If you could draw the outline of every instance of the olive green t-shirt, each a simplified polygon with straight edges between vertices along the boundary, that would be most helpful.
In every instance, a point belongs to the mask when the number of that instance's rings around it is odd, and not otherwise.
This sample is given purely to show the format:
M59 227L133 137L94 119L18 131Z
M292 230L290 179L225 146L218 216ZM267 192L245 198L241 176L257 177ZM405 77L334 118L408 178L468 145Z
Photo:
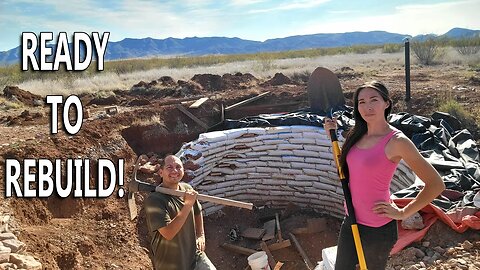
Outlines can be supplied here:
M195 263L195 256L197 251L196 246L196 239L194 213L196 215L201 213L201 206L197 200L194 205L184 224L175 237L171 240L167 240L159 233L159 229L166 226L174 218L184 205L183 199L176 196L172 196L157 192L153 192L145 201L146 220L149 233L153 259L154 268L158 270L189 270L194 269ZM179 190L188 190L193 188L189 184L181 182L179 185Z

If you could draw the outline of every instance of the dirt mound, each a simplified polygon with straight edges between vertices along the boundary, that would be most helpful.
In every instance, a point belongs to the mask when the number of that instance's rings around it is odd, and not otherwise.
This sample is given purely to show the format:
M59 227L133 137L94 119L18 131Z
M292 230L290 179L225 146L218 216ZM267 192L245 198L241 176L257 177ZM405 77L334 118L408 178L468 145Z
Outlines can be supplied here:
M3 91L3 95L8 99L13 101L20 102L26 105L31 106L39 106L43 105L43 99L41 96L33 94L27 91L23 90L16 86L6 86Z
M175 83L172 78L167 76L164 76L159 79L160 83L156 80L152 81L149 83L142 81L132 86L131 90L125 95L136 96L141 96L148 97L152 99L157 99L167 97L183 97L200 94L204 91L204 87L200 84L194 81L190 81L179 80Z
M127 102L127 106L142 106L151 104L152 103L148 100L143 98L137 98L139 99L135 99Z
M196 82L200 84L205 90L214 92L223 90L228 89L245 89L254 85L258 82L258 79L253 76L252 74L248 73L243 74L239 72L233 74L227 73L221 76L220 75L206 74L197 74L193 76L191 80Z
M356 72L353 68L349 67L342 67L334 72L339 79L353 79L358 78L363 76L363 73L359 72Z
M234 74L228 74L228 73L223 75L222 78L224 84L227 89L245 89L254 85L257 84L259 80L249 73L245 73L243 74L239 72L238 72Z
M48 119L47 120L41 112L35 112L31 113L30 111L26 110L24 110L20 115L16 116L10 116L12 115L0 117L0 123L4 123L8 126L23 126L36 124L41 123L46 123Z
M168 76L163 76L157 80L161 83L162 86L167 86L172 87L170 86L175 86L176 84L175 80L172 77Z
M261 84L261 86L276 86L288 84L293 84L293 81L288 77L282 73L276 73L273 78Z
M468 80L468 83L472 85L476 85L476 86L480 85L480 76L476 75L478 76L473 75L475 76L471 76Z
M87 106L94 105L104 105L108 106L113 105L117 105L121 102L120 101L115 95L110 95L112 96L104 97L98 97L94 98L87 103Z
M171 96L175 97L182 97L201 94L203 89L202 85L194 81L188 81L178 80L177 83L178 83L178 87L177 87L174 95Z
M217 91L225 89L225 85L220 75L206 74L196 74L190 79L193 81L201 85L205 90L210 91Z

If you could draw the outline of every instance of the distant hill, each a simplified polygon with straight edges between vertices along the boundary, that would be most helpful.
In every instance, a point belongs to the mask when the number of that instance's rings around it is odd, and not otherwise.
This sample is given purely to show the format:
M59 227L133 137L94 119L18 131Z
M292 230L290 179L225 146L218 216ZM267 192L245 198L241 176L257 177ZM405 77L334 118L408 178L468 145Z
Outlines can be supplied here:
M450 38L463 38L480 37L480 30L473 30L461 28L453 28L443 35L444 36Z
M371 31L369 32L351 32L343 33L323 34L301 35L282 38L270 39L263 42L258 41L246 40L238 38L216 37L192 37L181 39L174 38L158 39L149 38L137 39L127 38L121 41L108 43L105 60L113 60L144 57L181 55L184 56L193 56L215 54L233 54L298 50L311 48L332 47L337 47L367 44L372 45L390 43L401 43L405 37L412 37L408 35L399 34L382 31ZM474 30L458 28L454 28L439 37L458 38L480 36L480 30ZM0 52L0 65L15 63L21 62L20 47L18 47L5 52ZM438 37L435 35L419 35L412 39L422 40L432 37Z
M412 38L412 39L421 41L426 40L430 38L445 38L454 39L469 38L480 37L480 30L473 30L461 28L454 28L442 35L429 34L423 35L419 35Z

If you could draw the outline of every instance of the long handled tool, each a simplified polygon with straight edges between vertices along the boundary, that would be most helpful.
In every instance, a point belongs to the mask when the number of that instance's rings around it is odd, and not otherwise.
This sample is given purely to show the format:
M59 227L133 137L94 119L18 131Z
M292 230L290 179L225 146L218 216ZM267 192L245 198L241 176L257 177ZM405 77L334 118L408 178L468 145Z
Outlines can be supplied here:
M367 269L365 258L361 242L360 236L356 219L349 186L349 182L347 178L346 178L340 165L340 161L341 151L339 146L338 141L337 135L335 130L331 128L330 132L330 136L332 143L333 154L335 162L337 167L337 171L340 179L347 207L348 214L352 222L351 227L352 232L355 244L357 255L359 261L360 269ZM333 113L331 109L327 116L333 120Z
M134 175L133 180L129 183L128 200L128 206L130 215L130 219L133 220L137 215L137 209L134 196L134 193L139 191L154 192L160 192L166 194L180 197L184 197L184 192L176 190L166 188L143 182L139 181L137 178L137 173L139 165L138 159L135 164L133 175ZM228 206L232 206L252 210L254 205L251 203L242 202L213 196L198 194L197 199L201 201L205 201Z

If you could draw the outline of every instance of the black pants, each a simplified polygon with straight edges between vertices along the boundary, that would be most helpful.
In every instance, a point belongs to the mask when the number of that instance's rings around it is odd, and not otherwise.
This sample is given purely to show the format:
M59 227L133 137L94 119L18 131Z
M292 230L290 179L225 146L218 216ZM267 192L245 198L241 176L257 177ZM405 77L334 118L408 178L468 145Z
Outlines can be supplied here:
M392 221L380 227L371 227L359 224L358 228L367 266L368 270L384 270L391 250L396 242L398 238L397 224L396 220L392 220ZM341 227L337 247L337 252L335 270L355 270L358 263L358 259L351 229L351 218L345 217Z

